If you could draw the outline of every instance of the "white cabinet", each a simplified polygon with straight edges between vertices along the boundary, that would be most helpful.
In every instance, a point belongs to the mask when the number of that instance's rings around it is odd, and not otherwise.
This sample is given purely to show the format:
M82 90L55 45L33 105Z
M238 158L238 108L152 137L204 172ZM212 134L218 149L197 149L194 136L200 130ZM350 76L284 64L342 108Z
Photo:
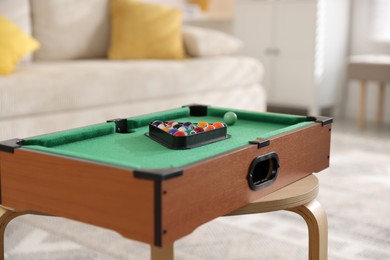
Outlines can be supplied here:
M265 72L263 83L267 91L268 105L289 108L305 109L310 115L319 115L322 108L328 108L334 105L336 98L336 92L343 82L342 72L345 66L347 32L349 4L347 0L237 0L234 27L234 34L244 41L244 47L241 54L253 56L258 59L264 64Z

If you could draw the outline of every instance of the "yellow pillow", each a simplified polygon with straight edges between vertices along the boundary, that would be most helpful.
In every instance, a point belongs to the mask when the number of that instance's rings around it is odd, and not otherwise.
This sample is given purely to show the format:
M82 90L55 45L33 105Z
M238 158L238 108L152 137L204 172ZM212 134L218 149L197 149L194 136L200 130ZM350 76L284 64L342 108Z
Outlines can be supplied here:
M16 65L22 57L30 52L35 50L39 47L39 43L34 39L25 33L18 27L6 18L0 16L0 75L7 75L11 74L14 70Z
M182 15L181 10L161 5L131 0L111 0L111 40L108 55L109 59L183 59L185 55L181 31L181 19Z

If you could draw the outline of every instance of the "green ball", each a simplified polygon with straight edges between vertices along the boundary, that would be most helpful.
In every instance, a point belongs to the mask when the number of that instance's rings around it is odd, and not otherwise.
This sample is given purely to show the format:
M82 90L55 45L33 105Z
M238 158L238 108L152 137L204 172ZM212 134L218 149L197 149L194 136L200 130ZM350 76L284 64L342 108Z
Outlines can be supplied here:
M228 112L226 113L225 113L223 118L224 122L228 125L234 125L236 122L238 118L237 119L237 115L233 112Z

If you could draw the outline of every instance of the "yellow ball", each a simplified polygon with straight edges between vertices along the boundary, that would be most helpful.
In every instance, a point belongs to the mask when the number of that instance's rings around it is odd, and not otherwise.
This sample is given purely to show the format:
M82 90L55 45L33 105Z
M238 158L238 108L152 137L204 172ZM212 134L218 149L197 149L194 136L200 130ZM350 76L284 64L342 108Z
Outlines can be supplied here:
M203 121L202 121L198 123L197 126L203 128L207 127L208 125L208 123Z

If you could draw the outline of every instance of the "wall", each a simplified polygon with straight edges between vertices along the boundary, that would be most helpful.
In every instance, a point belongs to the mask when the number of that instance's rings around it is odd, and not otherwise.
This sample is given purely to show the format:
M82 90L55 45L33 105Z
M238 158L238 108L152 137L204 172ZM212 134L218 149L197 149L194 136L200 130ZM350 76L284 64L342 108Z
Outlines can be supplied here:
M323 74L321 77L322 81L320 83L318 103L319 103L321 107L330 107L334 106L338 91L340 89L344 86L346 72L345 59L349 54L349 43L348 39L349 29L349 19L344 18L350 16L351 1L347 0L327 0L323 1L319 1L319 7L318 15L323 23L320 25L320 29L323 35L324 39L318 41L322 46L317 46L317 55L323 47L323 54L318 59L320 64L316 67L320 69L318 66L322 66ZM323 6L324 13L323 15L321 6ZM316 36L321 38L321 33Z
M370 25L371 17L371 11L373 0L353 0L352 3L351 16L350 55L369 54L385 54L390 55L390 43L385 44L376 42L371 39L370 34L371 30ZM359 110L358 106L359 98L359 83L356 81L351 81L346 83L346 88L340 91L339 110L340 115L344 116L351 119L356 119ZM367 121L374 122L376 115L376 110L378 91L377 83L373 82L368 82L367 112ZM390 124L390 83L387 83L387 86L385 90L385 111L384 116L386 124Z

